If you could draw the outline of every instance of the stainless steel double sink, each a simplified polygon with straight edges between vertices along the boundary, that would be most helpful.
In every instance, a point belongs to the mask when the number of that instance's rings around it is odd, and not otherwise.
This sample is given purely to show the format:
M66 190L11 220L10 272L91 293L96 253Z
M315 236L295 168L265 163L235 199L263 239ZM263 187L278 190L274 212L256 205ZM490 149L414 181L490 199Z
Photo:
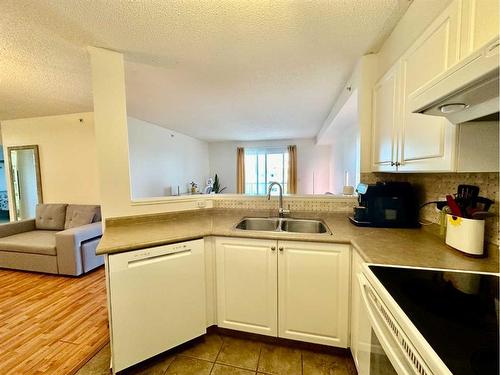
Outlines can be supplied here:
M326 234L331 234L331 232L323 221L315 219L278 218L244 218L236 225L235 229L254 231L282 232L295 233Z

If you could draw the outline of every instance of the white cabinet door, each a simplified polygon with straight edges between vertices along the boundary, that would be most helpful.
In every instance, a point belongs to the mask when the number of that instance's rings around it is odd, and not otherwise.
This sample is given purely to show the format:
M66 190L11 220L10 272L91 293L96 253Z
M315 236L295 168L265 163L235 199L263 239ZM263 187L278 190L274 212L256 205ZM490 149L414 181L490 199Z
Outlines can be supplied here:
M433 23L424 33L410 48L401 59L402 95L403 102L401 107L403 112L400 132L399 157L399 171L453 171L455 167L454 155L456 139L456 127L444 118L412 113L412 101L419 89L439 74L445 71L457 62L459 58L460 26L460 19L461 1L454 1Z
M279 336L285 338L347 348L348 332L349 274L349 246L341 244L323 244L306 242L284 241L278 241L278 266L279 326Z
M399 112L399 64L397 64L379 80L374 87L373 92L372 132L372 171L396 171L394 164L397 160L396 156L397 152L397 126L399 122L398 116Z
M219 327L273 336L277 336L277 241L265 240L217 237L216 242L217 315Z
M360 319L361 297L359 287L358 276L361 272L361 265L363 264L363 260L356 250L352 249L351 268L351 276L350 280L351 284L351 304L350 327L350 347L354 362L359 373L361 373L359 365L360 339Z
M500 2L497 0L463 0L462 25L462 51L461 56L462 58L479 49L499 35L499 24Z

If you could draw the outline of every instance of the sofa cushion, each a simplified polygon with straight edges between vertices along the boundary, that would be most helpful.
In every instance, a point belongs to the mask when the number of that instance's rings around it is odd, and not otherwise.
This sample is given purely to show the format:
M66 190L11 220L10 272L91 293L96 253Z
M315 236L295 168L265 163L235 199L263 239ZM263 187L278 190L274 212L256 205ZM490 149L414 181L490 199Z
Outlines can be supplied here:
M0 238L0 251L7 251L29 253L47 255L56 255L56 243L55 234L58 231L42 230L36 230L34 231L24 232L6 237Z
M96 205L81 205L71 204L67 206L66 213L66 218L64 226L64 229L67 229L83 225L90 224L97 221L96 218L98 217L100 222L100 207Z
M36 208L36 229L41 230L64 230L64 227L66 215L66 210L67 204L38 204Z
M74 212L70 215L67 214L66 219L65 225L65 229L68 229L81 226L84 225L90 224L94 221L95 213L90 211L85 211L79 210L77 211L72 211Z
M94 218L94 221L92 222L101 222L102 220L101 212L101 208L100 205L97 205L96 208L96 214Z

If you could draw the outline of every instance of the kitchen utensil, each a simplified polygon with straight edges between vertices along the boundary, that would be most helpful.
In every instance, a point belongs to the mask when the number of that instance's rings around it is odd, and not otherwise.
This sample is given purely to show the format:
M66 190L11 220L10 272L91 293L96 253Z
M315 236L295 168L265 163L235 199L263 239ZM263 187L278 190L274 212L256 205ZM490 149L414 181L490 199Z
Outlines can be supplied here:
M493 203L494 203L494 201L490 199L484 197L478 196L476 199L476 205L478 205L478 209L479 208L483 211L488 211Z
M466 208L466 212L468 217L470 218L474 218L475 213L478 212L487 212L491 206L494 202L491 200L487 198L481 197L477 197L475 201L475 204Z
M473 215L477 212L483 211L479 208L475 207L467 207L465 211L466 215L466 217L471 218L473 218Z
M459 186L458 184L457 192L459 195L460 196L467 196L476 195L479 193L479 189L480 189L478 186L465 184L460 184Z
M454 216L462 216L462 213L460 208L453 197L451 195L447 195L446 198L448 205L451 211L451 214Z
M478 196L479 192L479 187L472 185L460 184L457 189L457 193L455 197L456 202L460 208L462 213L467 216L469 207L474 208L476 204L476 200Z
M471 215L472 219L481 220L483 220L489 217L491 217L495 216L495 214L491 212L483 211L476 211Z

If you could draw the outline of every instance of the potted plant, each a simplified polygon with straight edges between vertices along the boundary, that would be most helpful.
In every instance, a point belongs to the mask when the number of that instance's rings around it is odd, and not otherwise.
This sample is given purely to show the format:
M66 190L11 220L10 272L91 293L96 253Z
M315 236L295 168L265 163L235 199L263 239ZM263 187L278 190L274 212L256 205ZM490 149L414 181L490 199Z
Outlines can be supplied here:
M226 188L226 187L221 188L220 186L220 182L217 174L215 174L212 190L212 193L217 194L219 194L223 192Z

